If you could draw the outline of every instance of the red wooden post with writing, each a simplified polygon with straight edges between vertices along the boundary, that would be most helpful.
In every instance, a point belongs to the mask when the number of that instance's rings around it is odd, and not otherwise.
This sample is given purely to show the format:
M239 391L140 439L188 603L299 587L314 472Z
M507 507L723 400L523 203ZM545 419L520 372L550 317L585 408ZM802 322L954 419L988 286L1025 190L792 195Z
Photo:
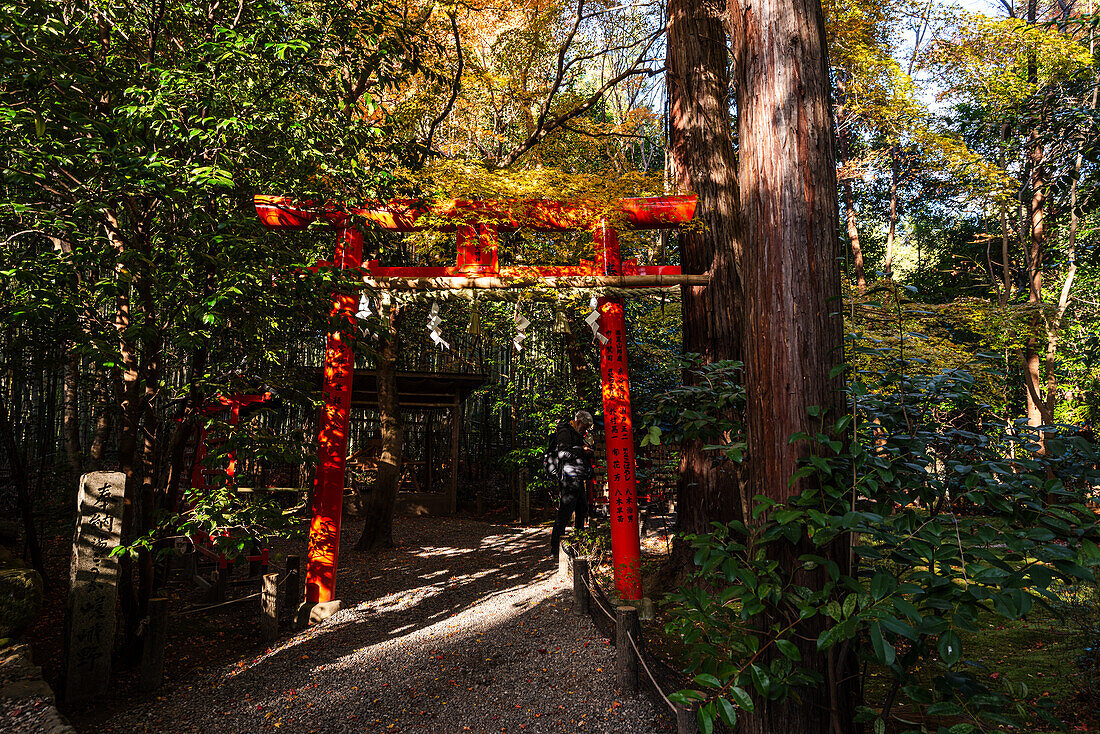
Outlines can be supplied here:
M332 310L334 330L329 334L325 356L323 393L324 407L319 433L318 464L315 478L306 577L307 601L311 603L326 602L335 599L336 570L339 546L351 395L354 371L354 356L347 338L357 305L357 296L345 294L334 294ZM362 233L344 220L344 227L339 228L334 263L343 269L360 267L362 259Z
M624 306L621 298L601 298L597 304L601 314L600 329L607 342L601 346L601 382L604 413L606 452L613 565L616 588L622 600L638 600L642 598L640 564L639 519L636 494L635 457L631 415L629 376L626 352ZM594 229L594 242L597 255L602 252L604 272L608 275L621 274L622 268L617 231L602 220Z

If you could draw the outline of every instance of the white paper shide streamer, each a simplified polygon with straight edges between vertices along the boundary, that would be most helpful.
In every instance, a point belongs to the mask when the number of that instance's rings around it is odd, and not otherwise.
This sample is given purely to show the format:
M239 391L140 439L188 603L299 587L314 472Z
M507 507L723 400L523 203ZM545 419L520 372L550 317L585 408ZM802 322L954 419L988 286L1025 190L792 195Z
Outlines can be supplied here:
M450 349L450 344L442 338L440 327L442 320L439 314L439 306L438 302L433 302L431 308L427 321L427 325L430 337L433 342L439 345L444 349Z
M593 338L598 340L601 345L608 343L609 339L599 332L601 315L599 311L597 298L593 297L590 302L591 312L585 319L593 334Z
M514 346L517 351L522 351L524 342L527 338L526 330L530 326L531 322L524 315L517 304L514 314L514 322L516 330L516 335L513 341Z
M369 301L366 294L362 294L360 299L356 316L357 319L364 320L369 319L373 314ZM368 335L369 329L367 326L363 326L361 330L364 337Z

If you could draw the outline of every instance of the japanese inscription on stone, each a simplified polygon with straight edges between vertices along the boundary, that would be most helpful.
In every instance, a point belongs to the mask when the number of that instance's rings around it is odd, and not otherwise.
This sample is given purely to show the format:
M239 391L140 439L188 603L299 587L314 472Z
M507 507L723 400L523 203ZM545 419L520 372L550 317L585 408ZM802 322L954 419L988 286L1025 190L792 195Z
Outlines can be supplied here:
M70 590L66 608L65 649L63 677L63 698L66 705L96 697L106 691L109 683L111 654L115 635L118 558L109 555L120 543L125 481L125 474L118 472L93 472L82 476L78 496L78 522L74 538L70 575Z

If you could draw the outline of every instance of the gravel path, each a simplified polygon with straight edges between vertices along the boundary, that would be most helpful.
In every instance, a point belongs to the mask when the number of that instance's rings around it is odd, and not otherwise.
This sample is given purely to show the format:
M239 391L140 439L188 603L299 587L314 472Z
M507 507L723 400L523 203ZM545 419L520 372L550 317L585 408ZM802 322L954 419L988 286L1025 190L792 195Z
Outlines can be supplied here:
M556 568L548 555L549 528L518 528L458 519L402 518L395 527L398 549L371 556L345 551L337 591L348 607L320 626L299 633L260 655L233 662L108 720L97 732L397 732L590 732L630 734L673 731L671 717L644 697L619 697L614 694L614 648L587 617L572 611L571 584L553 575ZM356 537L349 530L341 540L350 549Z

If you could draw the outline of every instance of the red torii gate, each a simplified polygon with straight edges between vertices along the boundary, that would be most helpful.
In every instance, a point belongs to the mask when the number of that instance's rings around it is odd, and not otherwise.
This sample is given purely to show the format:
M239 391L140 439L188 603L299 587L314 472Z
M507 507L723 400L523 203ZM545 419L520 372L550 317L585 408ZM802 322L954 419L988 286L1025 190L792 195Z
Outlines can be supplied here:
M411 199L344 209L329 205L317 210L284 197L258 196L253 200L263 225L274 230L301 230L319 219L338 231L333 265L342 269L362 269L366 279L381 282L391 278L444 278L457 288L487 277L500 281L595 276L629 276L620 282L628 287L644 287L645 276L681 276L679 266L645 266L621 258L617 226L640 230L673 228L693 219L696 198L690 195L619 200L610 210L585 202L522 201L494 202L456 200L430 206ZM607 340L601 347L601 377L605 427L613 564L617 591L624 600L641 599L639 528L628 369L624 339L624 312L622 299L605 297L598 300L601 333ZM334 600L354 359L351 348L338 330L329 334L325 359L323 395L325 407L319 432L318 464L314 488L306 580L307 602L314 603ZM354 225L356 218L380 229L407 232L430 228L456 232L457 256L454 267L384 267L376 260L362 262L362 234ZM497 239L499 231L522 228L550 231L592 230L596 260L572 266L498 266ZM357 294L334 294L332 313L335 323L353 321L357 305Z

